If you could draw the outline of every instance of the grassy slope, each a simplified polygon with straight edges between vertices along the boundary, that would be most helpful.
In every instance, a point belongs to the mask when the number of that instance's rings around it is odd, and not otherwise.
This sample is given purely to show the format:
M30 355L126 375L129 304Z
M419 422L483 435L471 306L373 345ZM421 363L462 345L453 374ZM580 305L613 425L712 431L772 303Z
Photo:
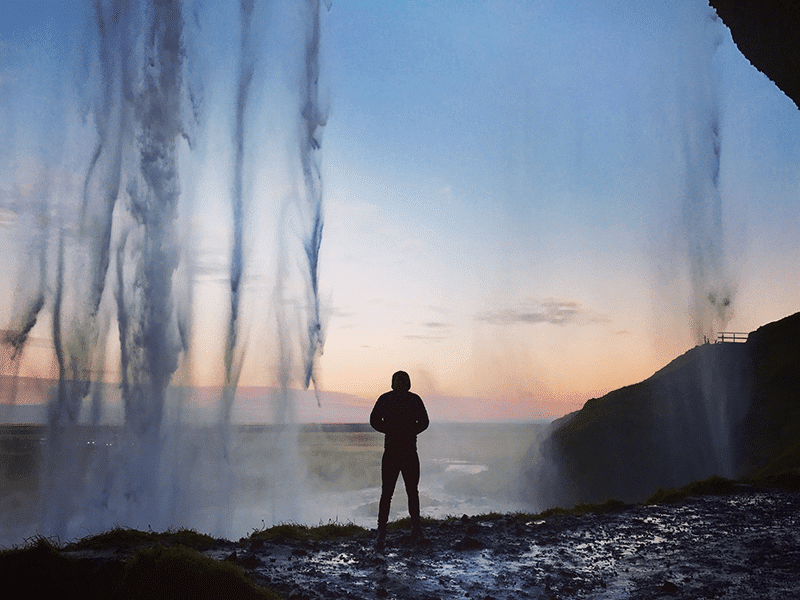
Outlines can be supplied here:
M45 538L35 539L23 547L0 551L0 576L10 589L23 590L25 597L47 597L68 600L72 599L125 600L142 598L179 600L278 600L281 596L272 590L255 585L242 568L231 562L214 560L202 554L197 548L205 548L214 541L207 536L185 530L163 533L144 532L120 528L61 547Z
M747 344L714 344L699 346L679 357L645 381L588 401L582 409L557 425L543 446L544 455L557 467L548 474L527 473L539 493L538 501L547 505L568 506L580 501L597 502L613 497L629 501L640 501L658 488L673 488L717 474L740 476L752 474L767 475L800 467L800 313L753 331ZM712 440L718 435L720 418L730 421L730 453L720 452ZM719 416L719 406L725 406L724 417ZM714 401L704 403L704 395Z

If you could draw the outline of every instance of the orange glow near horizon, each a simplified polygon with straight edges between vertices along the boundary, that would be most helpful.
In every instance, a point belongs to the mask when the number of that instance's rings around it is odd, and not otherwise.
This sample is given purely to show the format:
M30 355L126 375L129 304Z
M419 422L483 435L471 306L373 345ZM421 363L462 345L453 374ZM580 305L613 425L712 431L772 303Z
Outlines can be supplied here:
M550 356L528 343L524 326L498 337L475 333L471 342L458 340L431 341L405 340L395 334L398 343L381 347L358 347L358 337L339 335L334 321L325 352L319 363L318 380L322 392L350 396L366 406L388 389L392 372L401 369L410 372L413 390L435 403L434 413L446 420L473 419L477 420L530 419L558 417L581 407L588 399L599 397L612 390L642 381L693 346L687 337L669 336L669 326L651 342L651 336L610 329L581 337L565 328L556 327L538 331L537 342L549 344ZM173 384L212 388L222 385L221 350L206 337L206 344L196 344L191 365L183 364L173 378ZM19 377L47 380L58 378L52 344L44 334L47 319L33 331L18 370ZM275 387L277 379L269 365L247 364L240 382L241 387ZM118 364L118 353L110 333L107 365ZM110 367L99 379L112 383L119 381L119 371ZM13 373L7 360L2 366L5 377ZM250 363L266 360L254 351ZM27 403L38 401L19 397L16 402ZM385 335L391 341L391 331Z

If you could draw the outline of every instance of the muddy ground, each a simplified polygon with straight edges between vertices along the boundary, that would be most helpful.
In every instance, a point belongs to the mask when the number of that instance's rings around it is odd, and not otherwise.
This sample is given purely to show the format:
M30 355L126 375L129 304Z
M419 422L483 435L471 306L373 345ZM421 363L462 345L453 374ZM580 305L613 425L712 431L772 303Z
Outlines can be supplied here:
M281 591L289 599L457 599L580 598L685 599L800 598L800 493L755 491L738 495L689 498L678 504L640 505L609 513L525 518L513 514L500 517L465 517L427 526L425 543L413 545L406 531L390 532L384 553L375 551L373 537L313 542L282 540L255 543L249 539L221 544L209 554L219 559L235 560L259 583Z

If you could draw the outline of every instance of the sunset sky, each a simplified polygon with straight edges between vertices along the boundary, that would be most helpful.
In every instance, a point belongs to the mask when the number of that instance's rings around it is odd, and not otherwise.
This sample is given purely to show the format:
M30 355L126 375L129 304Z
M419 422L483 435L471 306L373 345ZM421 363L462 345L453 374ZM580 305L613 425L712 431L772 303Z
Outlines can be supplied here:
M318 157L324 188L325 224L320 267L326 338L318 374L320 390L338 393L332 404L301 406L302 418L325 421L367 410L397 369L406 369L434 415L442 419L526 419L561 415L604 392L642 380L698 342L692 315L689 247L694 243L721 246L721 276L731 299L732 318L716 325L728 331L749 331L800 309L800 110L738 52L727 30L702 0L504 1L378 2L335 0L329 11L323 8L320 91L329 112ZM80 120L90 84L78 76L91 13L53 2L3 2L0 15L0 251L8 264L0 287L0 329L10 323L25 289L26 258L36 221L23 215L46 171L52 196L76 194L92 142ZM192 197L191 223L196 260L192 368L180 372L200 386L220 383L230 233L231 133L238 41L238 2L186 3L197 8L191 56L204 88L203 125L192 151L186 149L181 190ZM298 186L291 124L297 56L292 10L257 4L252 27L261 37L248 135L247 309L249 334L242 384L274 385L274 283L280 209ZM685 200L692 170L704 173L715 167L708 156L689 158L693 138L710 129L706 108L719 114L721 234L698 240ZM23 372L46 376L52 362L45 316ZM297 227L290 218L281 229L290 240Z

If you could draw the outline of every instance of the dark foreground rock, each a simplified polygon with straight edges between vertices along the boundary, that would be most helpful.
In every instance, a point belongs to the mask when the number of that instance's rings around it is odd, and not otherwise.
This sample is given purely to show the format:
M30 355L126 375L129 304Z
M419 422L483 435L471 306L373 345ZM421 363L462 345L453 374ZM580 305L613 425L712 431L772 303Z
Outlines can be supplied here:
M428 524L425 541L414 545L407 531L390 531L385 552L376 552L372 535L311 541L245 538L237 542L217 541L202 553L221 563L236 563L255 583L280 591L286 599L473 599L629 598L690 599L800 598L800 493L750 490L734 495L691 497L676 504L627 506L611 503L584 514L560 511L548 516L492 515L454 519ZM95 562L120 561L120 552L98 549L92 553L61 551L67 559L72 554L84 561L93 555Z

